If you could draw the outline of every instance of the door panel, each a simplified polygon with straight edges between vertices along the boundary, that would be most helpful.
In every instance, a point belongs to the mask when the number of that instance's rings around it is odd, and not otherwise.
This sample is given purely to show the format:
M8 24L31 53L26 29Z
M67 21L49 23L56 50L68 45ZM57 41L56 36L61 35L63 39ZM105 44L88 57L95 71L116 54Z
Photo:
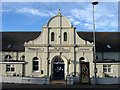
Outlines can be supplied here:
M54 76L54 79L64 79L64 64L54 64L54 74L53 72Z
M81 63L81 83L89 83L90 76L89 73L89 63L87 62L83 63Z

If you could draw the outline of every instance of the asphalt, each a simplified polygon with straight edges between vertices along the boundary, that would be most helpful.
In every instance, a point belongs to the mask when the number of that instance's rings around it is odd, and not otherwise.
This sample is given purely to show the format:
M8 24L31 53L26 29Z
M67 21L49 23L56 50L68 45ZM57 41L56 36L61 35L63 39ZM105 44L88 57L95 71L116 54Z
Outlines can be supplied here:
M16 84L2 83L1 86L2 90L25 90L23 89L28 90L37 90L35 89L40 90L62 90L63 89L68 90L66 89L71 90L75 90L73 89L78 90L76 89L81 90L99 90L97 89L102 90L120 90L120 85L97 85L83 84L76 84L72 85L58 84L46 85L32 84Z

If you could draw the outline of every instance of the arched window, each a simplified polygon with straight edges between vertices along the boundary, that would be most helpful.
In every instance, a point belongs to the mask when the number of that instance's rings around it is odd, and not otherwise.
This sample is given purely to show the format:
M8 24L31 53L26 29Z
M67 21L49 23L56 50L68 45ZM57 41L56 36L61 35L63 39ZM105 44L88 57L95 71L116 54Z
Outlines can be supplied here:
M63 59L59 57L55 57L54 62L54 64L64 64L64 63Z
M82 57L79 59L80 61L85 60L85 59L86 58Z
M53 31L51 34L51 41L54 41L54 35L55 35Z
M34 57L33 60L33 71L38 71L39 69L39 62L37 57Z
M68 33L64 32L64 41L67 41L67 34Z
M4 59L5 61L12 60L12 59L11 55L6 55Z
M25 60L25 55L22 55L20 58L20 60Z

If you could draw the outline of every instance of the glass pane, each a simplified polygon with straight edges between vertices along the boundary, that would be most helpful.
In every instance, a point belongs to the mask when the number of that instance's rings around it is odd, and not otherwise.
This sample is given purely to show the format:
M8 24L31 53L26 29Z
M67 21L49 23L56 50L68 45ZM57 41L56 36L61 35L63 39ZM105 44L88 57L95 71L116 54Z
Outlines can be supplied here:
M14 70L14 68L11 68L12 73Z
M33 66L33 71L34 71L38 70L38 66Z
M67 41L67 33L65 31L64 36L64 41Z
M103 72L107 72L107 69L105 68L104 67Z
M108 67L111 67L111 65L108 65Z
M36 57L34 57L33 60L38 60L38 58Z
M10 71L10 68L7 68L6 72L7 70L7 72Z
M10 65L7 65L7 68L10 68Z
M52 32L51 35L51 41L54 41L54 32Z
M111 72L111 68L108 68L108 72Z
M103 67L107 67L107 65L103 65Z
M33 61L33 65L38 65L38 61Z
M14 65L11 65L11 67L14 67Z

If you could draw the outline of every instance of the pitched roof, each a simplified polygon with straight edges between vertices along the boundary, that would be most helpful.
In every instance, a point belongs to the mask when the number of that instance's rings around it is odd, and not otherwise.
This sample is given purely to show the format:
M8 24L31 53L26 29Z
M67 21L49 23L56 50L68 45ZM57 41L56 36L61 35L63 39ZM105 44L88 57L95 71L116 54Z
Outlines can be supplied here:
M15 51L24 51L25 47L24 49L24 42L26 42L32 40L36 38L40 35L41 32L2 32L2 51L12 51L10 50ZM12 47L13 48L8 48L8 44L9 46L11 43Z
M119 48L120 42L120 32L98 32L94 33L96 34L96 51L99 52L111 52L120 51L120 46ZM93 41L93 32L78 32L78 34L82 39L87 40L91 42ZM108 48L107 45L111 47L112 48Z
M25 47L24 49L24 42L26 42L30 40L33 40L39 36L41 32L1 32L0 35L1 36L2 33L2 37L1 38L0 36L0 40L2 40L2 44L1 43L0 41L0 46L1 44L2 46L2 48L0 48L1 50L6 51L24 51ZM119 44L120 46L120 41L119 37L120 33L118 32L96 32L96 51L99 52L113 52L120 51ZM79 36L80 37L85 40L92 42L93 40L93 32L77 32ZM8 48L8 47L11 43L12 47L13 48ZM108 46L112 48L109 48L108 49L107 45L110 45Z

